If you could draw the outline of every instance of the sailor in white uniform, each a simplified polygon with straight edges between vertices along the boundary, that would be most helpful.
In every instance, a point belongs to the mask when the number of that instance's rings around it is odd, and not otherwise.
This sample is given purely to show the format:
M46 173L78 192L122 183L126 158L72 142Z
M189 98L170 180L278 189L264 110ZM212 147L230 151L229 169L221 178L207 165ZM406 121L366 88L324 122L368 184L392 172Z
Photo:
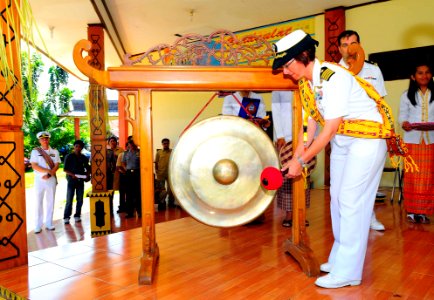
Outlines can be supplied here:
M50 137L51 137L50 133L44 131L37 134L41 147L34 148L31 153L30 162L34 171L34 186L36 202L35 219L35 228L34 232L37 234L41 232L43 223L44 213L44 205L43 200L45 194L45 228L48 230L55 230L52 221L57 181L56 172L59 167L60 162L59 152L49 146Z

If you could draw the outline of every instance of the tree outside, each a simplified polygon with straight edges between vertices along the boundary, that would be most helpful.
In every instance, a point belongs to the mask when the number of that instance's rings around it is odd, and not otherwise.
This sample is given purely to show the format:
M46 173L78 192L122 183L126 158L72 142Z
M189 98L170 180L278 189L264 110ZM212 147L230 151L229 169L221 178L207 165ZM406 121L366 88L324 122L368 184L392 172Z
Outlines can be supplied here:
M40 145L36 137L36 133L42 131L47 131L51 133L50 145L61 153L61 157L69 153L75 140L73 120L66 118L58 118L59 114L69 111L73 95L73 91L67 87L68 81L68 73L58 66L53 66L48 69L49 79L49 88L45 95L41 95L38 89L38 84L41 74L44 70L44 65L40 53L33 53L29 55L28 53L22 53L22 66L24 109L23 123L24 141L24 152L26 157L29 157L31 150ZM80 127L80 135L85 143L89 143L89 127L87 121L83 121Z

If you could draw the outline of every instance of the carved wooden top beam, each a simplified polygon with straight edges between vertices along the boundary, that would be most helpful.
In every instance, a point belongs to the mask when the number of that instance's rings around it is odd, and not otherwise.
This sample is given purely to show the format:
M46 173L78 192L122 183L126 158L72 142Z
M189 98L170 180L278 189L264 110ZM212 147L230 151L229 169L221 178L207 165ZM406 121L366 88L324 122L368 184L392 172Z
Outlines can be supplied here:
M290 80L283 78L282 74L273 74L271 67L231 66L172 66L160 65L142 66L138 65L132 66L111 67L104 71L93 69L88 63L90 56L83 57L83 51L89 51L91 46L90 42L86 40L81 40L75 45L73 55L75 64L81 72L90 78L94 79L97 83L108 88L116 89L120 90L125 89L134 89L143 88L155 90L203 91L210 90L253 90L260 91L297 89L296 84Z

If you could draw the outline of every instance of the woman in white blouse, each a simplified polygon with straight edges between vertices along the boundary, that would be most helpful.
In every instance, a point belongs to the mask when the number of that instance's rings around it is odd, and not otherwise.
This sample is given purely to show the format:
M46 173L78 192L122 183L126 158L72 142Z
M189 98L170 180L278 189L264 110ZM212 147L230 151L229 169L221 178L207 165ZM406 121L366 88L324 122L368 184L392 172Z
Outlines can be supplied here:
M407 220L412 223L421 223L426 224L431 222L427 216L434 214L434 122L434 105L434 85L431 68L427 64L421 63L416 66L411 75L409 89L402 94L400 102L400 111L399 120L404 130L404 140L408 147L409 151L419 168L419 172L410 173L406 172L404 178L404 205L407 212Z

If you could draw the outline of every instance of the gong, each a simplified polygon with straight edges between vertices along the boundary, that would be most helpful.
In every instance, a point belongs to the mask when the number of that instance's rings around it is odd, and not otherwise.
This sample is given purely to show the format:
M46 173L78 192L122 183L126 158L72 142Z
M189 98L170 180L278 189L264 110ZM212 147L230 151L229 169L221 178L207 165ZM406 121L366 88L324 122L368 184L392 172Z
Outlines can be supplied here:
M192 217L201 222L215 227L231 227L240 225L250 222L263 213L272 201L276 191L265 189L261 184L261 172L268 167L279 168L279 160L272 142L263 130L251 122L239 117L231 116L218 116L201 121L190 128L181 136L178 143L172 152L169 164L169 182L174 195L180 204Z

